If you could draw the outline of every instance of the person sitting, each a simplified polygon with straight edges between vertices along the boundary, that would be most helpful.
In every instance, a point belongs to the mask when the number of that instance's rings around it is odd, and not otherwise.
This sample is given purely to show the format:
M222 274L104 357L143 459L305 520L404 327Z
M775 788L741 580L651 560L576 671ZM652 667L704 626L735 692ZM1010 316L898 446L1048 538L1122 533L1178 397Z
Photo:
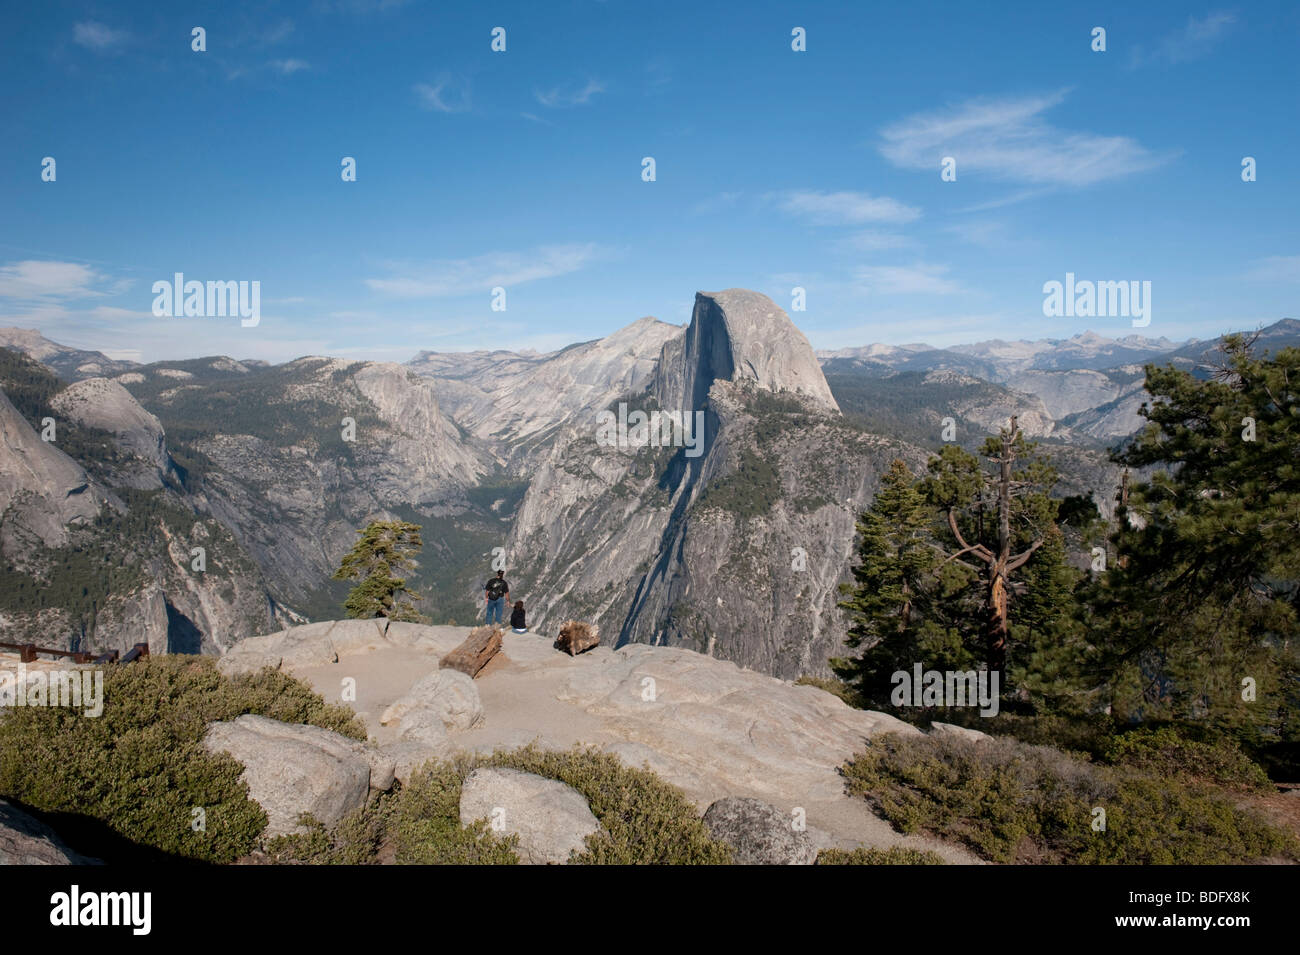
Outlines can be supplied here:
M524 605L522 601L517 601L514 606L511 616L510 623L514 633L526 633L527 631Z

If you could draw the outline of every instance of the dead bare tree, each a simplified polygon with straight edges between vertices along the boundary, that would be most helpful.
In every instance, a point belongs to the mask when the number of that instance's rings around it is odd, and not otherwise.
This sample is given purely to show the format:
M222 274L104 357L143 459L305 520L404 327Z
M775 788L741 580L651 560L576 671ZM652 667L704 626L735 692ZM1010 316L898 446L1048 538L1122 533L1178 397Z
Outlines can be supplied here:
M1009 429L1003 429L1000 435L999 453L989 459L999 467L998 477L992 488L995 500L998 525L996 550L979 543L969 544L962 535L957 517L957 506L949 506L947 513L948 525L960 549L950 560L969 554L981 560L984 566L975 569L980 573L985 593L984 610L985 620L984 625L988 667L1001 670L1006 664L1006 645L1008 633L1008 593L1011 577L1045 541L1041 536L1018 554L1012 555L1011 506L1014 494L1024 483L1012 481L1013 465L1016 459L1016 440L1019 433L1016 416L1011 416ZM982 492L975 505L981 512L985 503Z

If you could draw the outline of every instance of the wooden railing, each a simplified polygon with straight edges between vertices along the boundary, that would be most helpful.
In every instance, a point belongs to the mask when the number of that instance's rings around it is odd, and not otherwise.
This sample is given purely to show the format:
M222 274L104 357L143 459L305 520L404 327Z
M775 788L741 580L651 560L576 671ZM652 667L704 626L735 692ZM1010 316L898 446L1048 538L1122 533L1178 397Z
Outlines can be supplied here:
M23 644L0 642L0 649L18 650L20 662L28 663L36 662L38 654L45 654L72 659L75 664L89 664L128 663L149 656L148 642L136 644L124 654L120 655L118 650L112 650L98 655L83 651L72 651L41 647L31 643Z

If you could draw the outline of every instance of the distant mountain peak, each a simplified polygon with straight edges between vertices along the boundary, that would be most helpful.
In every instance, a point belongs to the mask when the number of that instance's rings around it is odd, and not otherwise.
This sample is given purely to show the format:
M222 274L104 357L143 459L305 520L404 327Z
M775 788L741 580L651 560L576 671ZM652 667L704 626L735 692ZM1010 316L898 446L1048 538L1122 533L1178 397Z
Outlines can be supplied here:
M716 292L697 292L691 321L683 336L666 342L656 374L655 393L663 407L683 410L700 409L714 381L754 381L761 390L799 394L831 413L840 411L809 343L781 308L764 294L744 289L734 288Z

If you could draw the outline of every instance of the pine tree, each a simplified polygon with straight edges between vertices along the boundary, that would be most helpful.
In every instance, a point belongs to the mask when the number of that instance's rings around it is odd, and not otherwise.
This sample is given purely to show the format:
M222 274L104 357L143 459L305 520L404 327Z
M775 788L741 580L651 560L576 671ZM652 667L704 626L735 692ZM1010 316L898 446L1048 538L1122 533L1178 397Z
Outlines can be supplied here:
M348 617L358 619L385 617L393 620L423 622L411 601L423 599L405 588L405 574L416 567L415 557L422 545L420 526L402 521L380 522L376 521L359 532L359 539L344 557L340 567L332 577L338 580L360 580L349 593L344 605Z
M859 657L830 660L832 668L866 700L877 701L888 698L891 675L904 660L916 660L923 606L928 604L928 592L934 590L935 553L929 541L931 514L913 476L902 460L895 460L881 481L881 485L869 509L858 520L857 562L852 571L854 583L841 586L845 598L838 605L845 610L851 623L846 643L849 648L865 648Z
M1208 378L1172 367L1147 366L1147 389L1155 400L1142 410L1149 423L1117 460L1133 468L1159 468L1148 481L1135 483L1118 516L1122 532L1111 537L1120 556L1090 598L1116 715L1144 720L1172 720L1233 733L1249 744L1300 747L1300 665L1296 641L1300 630L1300 349L1286 348L1267 358L1254 355L1251 341L1240 335L1225 338L1221 367ZM1247 698L1246 680L1254 682L1254 700Z

